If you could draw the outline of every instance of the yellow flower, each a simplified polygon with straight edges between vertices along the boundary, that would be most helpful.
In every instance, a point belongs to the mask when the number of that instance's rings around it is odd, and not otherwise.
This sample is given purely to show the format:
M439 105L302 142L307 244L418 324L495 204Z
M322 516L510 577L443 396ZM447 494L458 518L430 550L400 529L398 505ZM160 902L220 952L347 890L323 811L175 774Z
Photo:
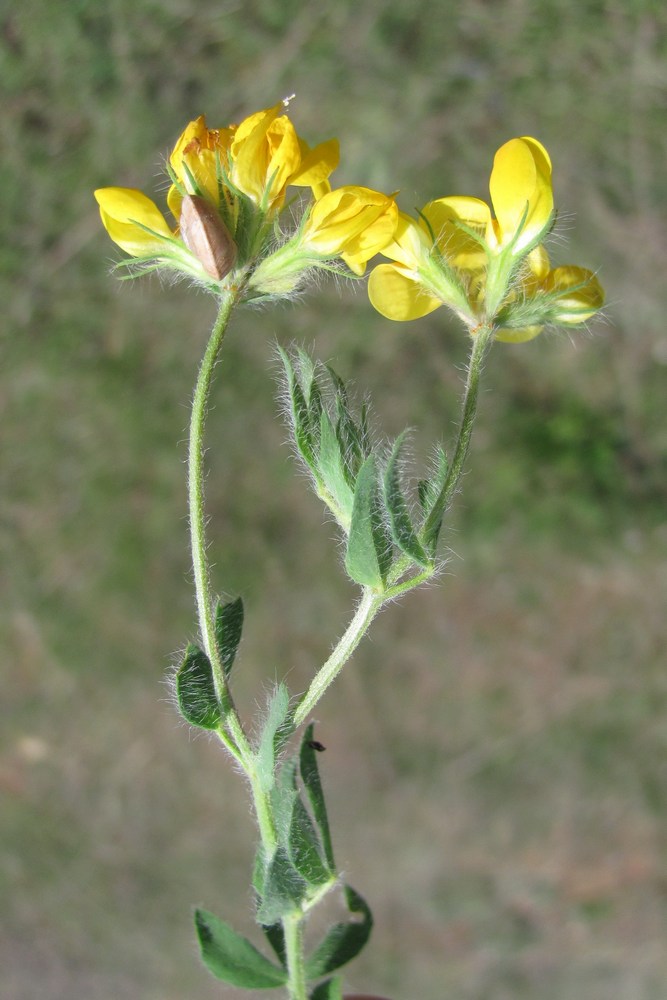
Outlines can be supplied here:
M539 320L497 330L498 339L526 340L538 334L546 319L558 322L582 322L600 307L602 292L588 271L569 268L552 271L541 242L551 226L554 211L550 158L545 148L532 137L511 139L496 152L489 185L492 207L480 199L464 196L445 197L427 203L416 220L401 214L394 240L381 252L393 262L377 266L370 276L368 289L371 302L378 311L390 319L405 321L423 317L444 304L453 309L473 331L480 322L508 316L510 308L516 313L520 302L524 316L539 314Z
M297 134L288 116L278 114L286 105L282 102L274 107L249 116L235 129L229 152L229 175L233 185L266 210L274 206L282 207L287 187L291 185L311 187L316 197L329 189L328 178L339 163L339 151L337 139L328 140L312 149Z
M604 292L595 274L588 269L572 265L559 266L552 270L547 252L540 244L527 257L527 269L501 310L500 326L495 333L496 339L508 342L523 342L534 338L540 333L547 322L565 325L577 325L585 323L601 309L604 303Z
M398 219L398 211L394 198L367 188L356 186L345 186L325 194L312 206L299 241L300 246L320 256L329 258L340 256L352 271L360 275L364 272L368 260L382 250L393 239Z
M507 249L513 255L520 255L539 242L547 233L553 218L554 205L551 178L551 161L546 149L535 138L523 137L509 140L496 153L489 184L494 217L488 204L480 199L464 196L443 199L461 223L480 236L480 242L492 255Z
M166 199L177 226L171 227L157 206L138 190L107 187L95 192L104 225L113 241L133 257L147 264L165 265L211 284L211 279L219 282L232 259L239 268L252 268L274 240L273 217L282 209L288 186L308 186L316 198L330 192L329 176L339 160L338 142L334 138L311 149L297 133L284 111L287 101L249 116L238 125L210 129L203 115L188 124L174 146L167 165L173 182ZM198 225L197 238L189 237L182 214L186 197L189 216ZM224 234L225 267L220 267L211 242Z
M477 242L456 224L457 215L447 205L448 198L426 204L422 210L418 222L400 212L394 239L381 252L396 263L377 265L369 277L368 290L370 301L381 314L392 320L406 321L423 317L445 303L465 317L471 318L471 310L463 288L446 262L446 258L471 267L482 266L486 259Z
M134 257L150 257L161 256L166 250L174 235L161 212L155 204L139 190L119 187L109 187L95 190L94 195L99 205L102 221L111 239L126 252Z

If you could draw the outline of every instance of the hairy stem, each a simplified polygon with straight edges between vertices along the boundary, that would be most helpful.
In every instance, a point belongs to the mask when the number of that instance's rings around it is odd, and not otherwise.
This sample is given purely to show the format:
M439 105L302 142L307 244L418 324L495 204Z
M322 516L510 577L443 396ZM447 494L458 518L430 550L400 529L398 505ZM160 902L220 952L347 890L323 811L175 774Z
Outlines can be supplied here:
M188 462L188 496L192 562L194 574L196 600L202 645L212 667L216 694L219 702L233 709L233 703L215 637L213 600L210 583L210 572L206 554L206 521L204 487L204 436L208 402L213 375L235 300L231 294L222 299L199 371L193 398L190 425Z
M307 1000L307 984L305 971L303 939L303 918L298 914L283 918L282 924L285 936L285 947L289 979L287 985L290 1000Z
M188 464L188 495L192 560L195 584L197 610L203 648L211 664L217 699L225 710L224 721L217 731L219 738L240 763L249 779L262 842L269 855L275 849L276 837L274 820L267 793L262 790L256 771L254 756L235 707L215 637L214 602L210 580L210 571L206 553L206 520L204 486L205 473L204 462L205 455L204 438L209 396L214 372L231 313L236 302L235 295L229 294L222 299L199 371L194 393L190 425Z
M294 723L295 729L304 722L326 690L337 676L365 634L384 601L384 596L368 588L364 588L361 600L347 629L326 661L315 676L308 690L297 706L294 715Z
M479 326L473 338L463 399L462 416L453 456L446 479L420 534L422 542L427 545L436 539L442 517L448 506L459 484L470 444L477 406L479 383L484 360L492 342L493 328L491 324L486 323Z

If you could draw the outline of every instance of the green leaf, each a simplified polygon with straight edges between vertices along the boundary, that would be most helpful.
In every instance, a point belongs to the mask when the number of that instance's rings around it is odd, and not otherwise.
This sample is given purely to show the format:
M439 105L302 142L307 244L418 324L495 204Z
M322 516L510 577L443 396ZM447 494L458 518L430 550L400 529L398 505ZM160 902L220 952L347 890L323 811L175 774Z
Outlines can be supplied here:
M317 761L317 754L312 745L314 729L312 722L307 728L304 734L300 750L300 774L320 836L326 859L331 871L335 871L335 863L327 812Z
M204 964L215 977L231 985L249 989L275 988L286 983L288 976L284 968L279 968L256 949L254 945L224 922L209 912L197 908L195 912L195 922Z
M307 895L307 884L291 862L285 849L279 846L275 852L268 867L264 881L263 891L258 910L257 919L263 925L270 925L278 922L288 915L299 911Z
M420 482L419 491L420 503L422 507L425 525L434 512L445 485L449 470L449 466L446 454L442 448L438 447L435 458L435 467L428 479ZM424 540L426 547L434 554L444 514L444 508L437 512L433 519L429 532L425 535Z
M322 942L306 961L306 974L309 979L315 979L328 974L354 958L365 946L370 936L373 924L371 911L362 897L349 886L344 886L344 893L349 912L362 918L358 921L336 924L330 928Z
M179 707L184 718L192 725L211 730L217 729L221 721L222 713L216 694L211 664L205 653L194 644L189 644L183 661L176 675L176 690Z
M311 398L311 393L313 386L317 384L315 378L315 365L310 355L302 349L297 347L296 352L298 363L298 376L304 399L307 409L310 410Z
M290 412L295 439L298 449L307 465L312 468L315 462L314 451L314 444L308 407L300 384L296 376L289 355L279 346L279 352L285 372L290 403Z
M347 480L345 472L345 465L338 438L335 432L329 416L323 407L320 414L319 451L317 461L317 468L325 488L330 495L348 523L352 515L353 503L353 492Z
M383 588L386 577L391 561L391 543L387 536L379 509L379 495L376 464L373 456L369 456L362 465L356 481L352 514L345 564L348 573L355 582L379 590Z
M229 676L241 638L244 618L244 611L242 599L240 597L233 601L224 603L218 602L216 610L215 623L215 632L216 642L226 678Z
M280 921L270 925L262 925L262 929L268 941L283 967L287 968L287 958L284 929Z
M290 858L295 868L306 882L311 886L320 887L335 880L335 876L322 859L319 840L317 833L310 817L299 795L294 796L291 821L288 836L288 850Z
M259 741L256 758L261 787L264 792L270 791L275 781L275 770L276 756L289 733L288 719L290 698L287 687L281 682L276 688L269 703L267 714Z
M339 977L335 977L327 980L321 983L311 992L309 1000L343 1000L342 987L342 983Z
M400 486L400 454L406 435L402 434L395 442L388 461L384 477L384 496L386 508L389 515L393 540L397 546L415 562L426 569L430 566L430 560L423 548L412 525L410 514Z

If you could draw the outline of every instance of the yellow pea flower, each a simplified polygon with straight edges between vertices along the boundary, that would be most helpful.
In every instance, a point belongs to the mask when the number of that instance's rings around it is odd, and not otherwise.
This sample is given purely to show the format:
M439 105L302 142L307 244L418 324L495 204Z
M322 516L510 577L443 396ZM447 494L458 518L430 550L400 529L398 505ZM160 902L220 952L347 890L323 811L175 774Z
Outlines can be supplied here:
M362 275L368 260L382 250L393 238L397 223L398 211L394 198L364 187L346 186L326 193L311 206L295 235L263 260L252 274L249 285L256 296L262 297L275 294L288 295L298 288L305 274L312 268L332 269L332 258L340 257L355 274Z
M174 235L166 220L155 203L140 191L135 189L115 187L108 187L95 190L94 195L99 205L102 221L111 239L127 253L134 257L150 257L163 255Z
M524 342L537 336L548 322L564 325L580 325L592 318L604 305L604 292L595 274L588 269L572 265L558 266L552 270L546 249L540 245L528 254L527 269L501 311L501 324L512 320L511 326L500 325L495 334L496 339L508 342Z
M249 116L235 129L229 152L229 176L235 187L265 209L282 206L288 185L311 186L316 195L328 189L327 179L339 163L339 151L337 139L329 140L312 149L297 134L288 116L278 114L286 106L284 101L274 107Z
M102 220L112 240L144 266L164 266L181 271L210 286L218 286L228 272L211 264L217 259L212 241L223 239L226 264L233 259L237 275L229 279L236 282L242 272L246 275L273 249L275 216L282 210L288 186L309 186L316 198L330 192L329 176L339 161L338 142L334 138L312 148L299 136L285 111L287 100L223 128L209 128L204 115L190 121L179 137L169 157L168 168L172 183L166 200L175 221L173 228L151 200L135 189L106 188L96 191ZM186 197L189 220L198 228L195 237L188 233L183 212Z
M300 246L322 257L340 256L352 271L359 275L363 274L368 260L386 247L394 237L399 215L394 198L364 187L354 186L344 186L325 194L312 206L299 241Z
M461 315L466 321L474 319L464 287L446 261L448 257L460 263L483 265L486 258L476 241L456 224L457 215L446 205L447 199L441 199L425 205L418 221L400 212L394 238L381 252L395 263L376 265L369 278L368 291L371 303L381 314L392 320L406 321L423 317L445 303Z

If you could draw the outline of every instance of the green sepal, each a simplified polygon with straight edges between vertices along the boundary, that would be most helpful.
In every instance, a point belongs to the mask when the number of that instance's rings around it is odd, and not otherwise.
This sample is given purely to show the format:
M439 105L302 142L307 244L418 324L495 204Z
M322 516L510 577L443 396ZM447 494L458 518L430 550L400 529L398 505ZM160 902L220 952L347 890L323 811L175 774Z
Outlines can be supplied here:
M265 875L262 895L257 913L257 922L268 926L281 921L285 916L301 911L301 905L307 896L308 885L291 862L285 849L278 846L269 864Z
M254 945L224 922L209 912L197 908L195 912L195 921L203 962L215 977L231 985L249 989L277 988L287 983L288 975L285 969L277 966L256 949Z
M184 659L176 675L176 691L180 712L189 724L210 730L218 729L224 714L216 695L212 666L206 654L194 644L188 644Z
M256 756L257 769L262 790L266 792L270 791L275 781L275 770L276 758L291 731L289 720L290 697L289 692L285 684L281 682L276 688L270 700L266 717L259 740Z
M389 516L392 538L397 547L419 565L427 569L430 565L430 559L421 544L413 527L408 507L401 490L400 477L400 454L405 438L405 432L396 439L391 451L385 471L383 482L385 507Z
M218 650L226 678L229 676L241 638L244 619L244 610L242 600L239 596L236 600L229 602L218 602L216 609L215 622L215 637Z
M346 554L345 565L349 576L357 583L378 590L383 589L387 573L391 563L391 541L388 537L380 511L377 467L372 454L363 462L356 481L351 522Z
M305 731L300 749L300 773L316 825L318 829L326 860L331 871L335 871L335 862L326 806L317 763L317 754L312 745L314 730L314 724L310 723Z
M317 985L314 990L310 993L309 1000L343 1000L342 985L342 980L338 977L334 977L323 982Z
M373 918L370 909L363 898L348 885L343 887L346 902L351 915L361 917L361 919L346 923L337 923L331 927L321 943L308 958L306 964L306 974L308 979L315 979L333 972L356 956L365 946L372 932Z

